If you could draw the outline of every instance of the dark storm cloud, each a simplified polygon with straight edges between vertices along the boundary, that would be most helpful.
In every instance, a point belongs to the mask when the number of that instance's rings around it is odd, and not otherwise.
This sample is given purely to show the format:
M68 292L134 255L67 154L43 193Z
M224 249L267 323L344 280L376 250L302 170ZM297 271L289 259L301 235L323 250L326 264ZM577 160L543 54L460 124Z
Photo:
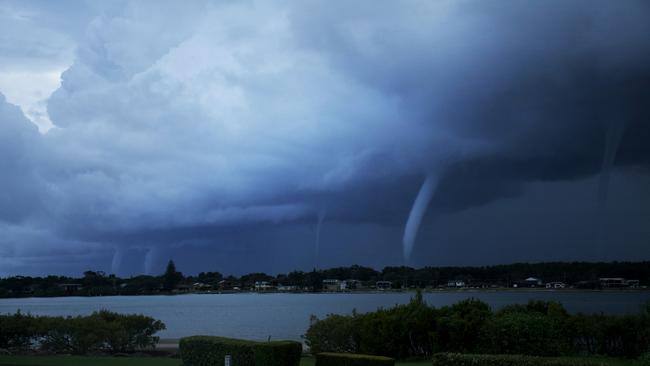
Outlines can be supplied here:
M18 107L7 103L4 96L0 94L0 151L0 171L2 175L0 182L0 222L19 222L40 205L38 192L43 188L35 171L35 159L32 148L39 143L40 136L35 126L28 122Z
M101 254L114 270L141 271L164 259L163 251L178 253L183 248L230 253L243 262L242 250L260 254L291 247L297 258L278 261L273 268L314 264L310 254L318 233L335 253L349 246L349 262L362 261L369 248L382 249L371 264L395 263L402 229L424 176L434 176L439 183L428 210L430 216L456 215L526 196L530 184L582 181L612 169L603 163L608 143L616 169L640 168L645 175L650 161L650 88L650 6L644 1L502 2L454 1L396 3L375 1L338 4L315 2L268 4L254 2L222 3L139 2L102 7L84 4L68 27L60 20L45 24L78 42L75 62L63 73L61 87L49 98L48 111L57 128L25 140L12 120L28 125L22 116L3 114L0 137L9 140L6 172L13 177L2 182L6 197L26 197L17 204L0 208L0 218L13 233L37 231L52 240L48 247L74 247L79 255ZM44 11L44 4L29 3L30 12ZM345 263L327 251L328 263Z

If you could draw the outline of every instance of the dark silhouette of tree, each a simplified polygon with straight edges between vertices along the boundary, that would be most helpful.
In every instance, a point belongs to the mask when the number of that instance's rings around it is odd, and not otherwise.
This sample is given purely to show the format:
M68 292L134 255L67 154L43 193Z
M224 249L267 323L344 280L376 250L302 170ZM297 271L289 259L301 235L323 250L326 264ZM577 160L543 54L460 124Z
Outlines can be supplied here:
M163 276L163 285L165 290L173 290L183 279L182 273L177 271L173 260L170 260L167 265L166 270Z

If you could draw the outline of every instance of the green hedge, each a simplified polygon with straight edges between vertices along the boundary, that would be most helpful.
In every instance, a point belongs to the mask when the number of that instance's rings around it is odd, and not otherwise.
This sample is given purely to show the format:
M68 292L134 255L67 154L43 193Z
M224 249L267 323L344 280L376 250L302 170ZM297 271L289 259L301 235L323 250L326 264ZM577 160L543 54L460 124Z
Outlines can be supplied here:
M433 361L433 366L609 366L606 360L591 359L548 357L543 357L516 355L496 355L474 354L442 353L434 354Z
M394 366L395 360L391 358L380 356L364 355L360 354L338 353L318 353L316 356L316 361L315 366Z
M225 355L231 355L232 366L299 366L303 346L298 342L288 341L259 342L211 336L193 336L180 339L179 345L180 353L184 366L224 366Z

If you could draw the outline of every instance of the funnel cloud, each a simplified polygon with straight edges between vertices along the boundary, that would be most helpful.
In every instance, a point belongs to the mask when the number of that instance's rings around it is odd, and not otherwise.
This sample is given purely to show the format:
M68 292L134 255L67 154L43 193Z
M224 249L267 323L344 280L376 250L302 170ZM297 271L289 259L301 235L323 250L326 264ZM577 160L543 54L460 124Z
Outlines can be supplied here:
M414 248L416 242L417 234L427 209L435 193L437 185L437 177L432 174L428 174L418 193L408 217L404 231L403 244L404 246L403 251L405 263L408 263Z

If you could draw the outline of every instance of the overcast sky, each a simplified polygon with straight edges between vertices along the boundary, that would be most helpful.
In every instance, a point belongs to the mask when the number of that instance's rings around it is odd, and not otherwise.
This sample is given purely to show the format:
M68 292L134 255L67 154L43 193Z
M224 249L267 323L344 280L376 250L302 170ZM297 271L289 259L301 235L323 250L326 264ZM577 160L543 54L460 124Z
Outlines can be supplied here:
M0 1L0 275L79 274L87 268L125 275L160 272L171 257L182 272L216 271L238 274L255 271L275 273L343 265L478 265L524 261L581 260L648 260L650 254L650 3L644 0L458 1L63 1Z

